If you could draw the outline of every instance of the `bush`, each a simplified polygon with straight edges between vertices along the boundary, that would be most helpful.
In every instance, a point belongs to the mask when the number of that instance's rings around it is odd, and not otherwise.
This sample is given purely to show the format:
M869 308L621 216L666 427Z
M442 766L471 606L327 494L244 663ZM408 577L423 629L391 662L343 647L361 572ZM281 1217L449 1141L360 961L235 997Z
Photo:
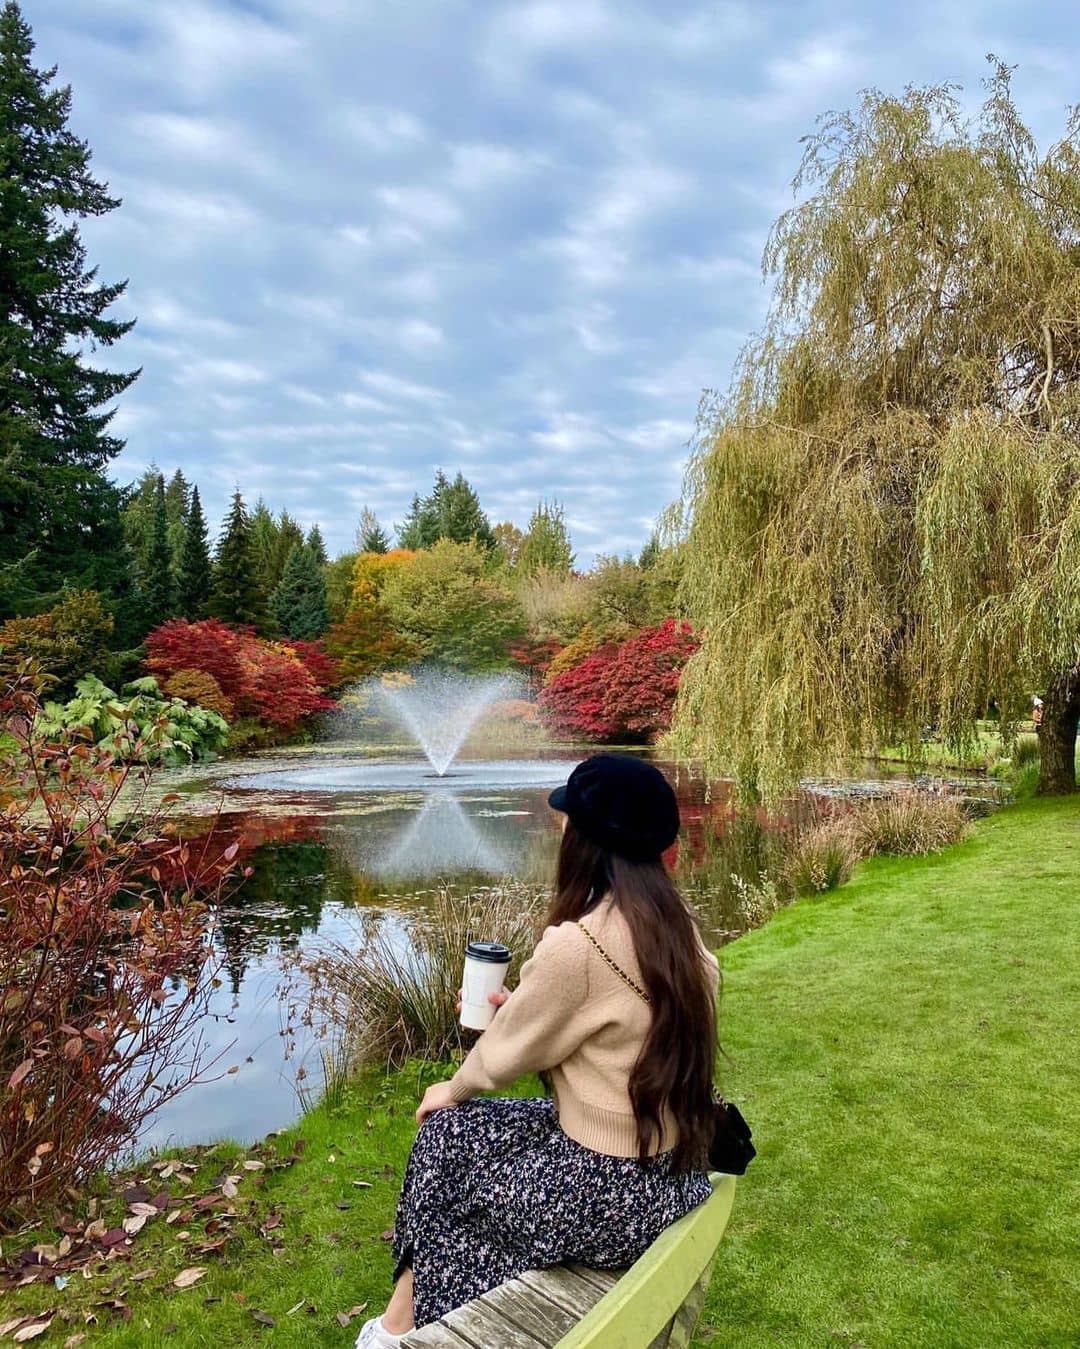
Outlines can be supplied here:
M1040 758L1040 744L1038 736L1033 734L1023 734L1018 736L1012 749L1011 762L1014 771L1022 769L1031 763L1038 762Z
M617 646L611 644L598 648L578 664L550 678L540 698L546 721L556 734L599 741L625 740L649 741L669 728L683 668L699 644L688 625L671 618L657 627L642 630ZM560 665L560 656L550 668Z
M231 720L234 715L232 703L226 698L214 676L202 670L187 668L178 671L168 679L165 685L165 692L170 696L215 712L226 720Z
M52 609L38 616L11 619L0 625L0 683L6 685L15 679L18 668L26 661L33 661L39 671L55 682L54 691L62 695L71 693L77 678L90 669L101 668L108 658L110 641L114 628L114 618L105 610L100 596L95 591L71 591Z
M70 741L74 737L95 742L98 748L121 762L143 762L177 766L214 756L225 746L229 725L216 711L161 697L156 680L147 677L130 683L120 696L93 675L88 675L76 683L77 696L65 704L47 700L38 713L37 731L42 735Z
M860 856L860 849L850 817L839 817L824 821L810 828L795 839L785 859L784 876L789 886L798 894L822 893L839 887L848 881Z
M239 716L252 717L279 727L290 728L313 713L333 706L305 661L291 646L261 640L249 629L231 627L216 618L191 622L177 618L158 627L146 637L147 668L169 680L183 670L198 670L212 676ZM305 657L315 663L307 643L303 647Z
M876 854L899 855L917 855L935 852L968 836L971 828L970 820L961 802L954 798L915 791L907 791L861 803L851 816L853 835L861 856L868 857Z
M8 803L0 818L0 1226L15 1226L107 1165L132 1143L153 1111L196 1080L204 1063L192 1029L203 1012L211 981L203 976L213 948L209 902L219 897L234 863L236 849L190 851L183 842L163 838L161 812L118 823L112 818L130 771L118 769L111 751L84 741L56 745L40 734L39 685L24 675L0 694L0 718L15 746L0 763L0 797Z
M458 1021L457 1004L466 944L473 939L499 939L513 952L510 979L532 951L547 900L547 891L515 884L472 892L465 897L446 888L439 892L430 912L418 917L410 946L403 945L399 929L380 927L366 937L358 951L348 944L334 944L305 966L312 988L313 1016L340 1039L337 1057L343 1057L354 1067L370 1061L397 1067L412 1057L446 1061L462 1048L462 1030Z

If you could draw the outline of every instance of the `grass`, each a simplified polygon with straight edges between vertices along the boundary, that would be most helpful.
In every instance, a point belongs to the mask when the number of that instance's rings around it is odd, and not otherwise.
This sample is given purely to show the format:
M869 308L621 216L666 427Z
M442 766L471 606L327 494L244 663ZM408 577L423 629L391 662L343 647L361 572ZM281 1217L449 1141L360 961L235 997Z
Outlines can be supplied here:
M1080 1160L1080 1084L1075 1069L1080 977L1080 802L1026 802L984 821L972 840L931 858L873 860L843 890L798 903L726 950L722 1040L734 1062L723 1084L754 1126L760 1154L740 1188L707 1303L701 1342L717 1346L857 1346L1075 1346L1080 1302L1080 1207L1075 1186Z
M1015 806L979 824L972 840L929 858L875 858L843 889L800 901L726 949L722 1039L731 1059L723 1084L753 1125L760 1154L740 1186L696 1345L798 1349L830 1345L942 1349L1075 1345L1080 1289L1080 1206L1075 1193L1080 1164L1080 1082L1075 1071L1075 1032L1080 1005L1080 801L1036 801ZM350 1345L360 1322L341 1328L335 1317L362 1303L380 1307L388 1291L389 1255L381 1234L390 1228L419 1094L440 1070L413 1063L394 1076L364 1074L259 1153L227 1146L202 1154L190 1193L201 1196L226 1173L241 1174L230 1238L220 1254L196 1255L194 1246L210 1237L202 1221L152 1219L135 1239L130 1259L112 1262L87 1281L75 1274L65 1290L37 1285L0 1294L0 1323L30 1309L62 1308L72 1316L37 1342L47 1345L88 1330L88 1346ZM178 1292L171 1280L188 1265L208 1269L195 1286ZM4 1238L5 1255L55 1234ZM113 1296L133 1313L128 1322L110 1321ZM252 1155L269 1163L262 1172L242 1172ZM275 1157L296 1160L275 1171Z

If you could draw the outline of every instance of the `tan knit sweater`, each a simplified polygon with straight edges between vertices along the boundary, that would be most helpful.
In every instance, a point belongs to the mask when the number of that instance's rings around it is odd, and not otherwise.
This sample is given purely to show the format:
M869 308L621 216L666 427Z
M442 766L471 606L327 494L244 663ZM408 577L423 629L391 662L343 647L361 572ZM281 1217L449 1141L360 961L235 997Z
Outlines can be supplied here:
M575 1141L595 1151L618 1156L638 1155L637 1130L628 1091L629 1077L651 1025L651 1008L610 968L575 922L547 927L534 952L522 968L520 982L451 1080L453 1100L460 1103L484 1091L498 1089L531 1072L550 1071L561 1128ZM582 920L606 952L640 987L642 980L628 924L610 899L603 900ZM674 1121L668 1116L657 1151L668 1149L677 1141ZM719 969L714 955L701 948L715 992Z

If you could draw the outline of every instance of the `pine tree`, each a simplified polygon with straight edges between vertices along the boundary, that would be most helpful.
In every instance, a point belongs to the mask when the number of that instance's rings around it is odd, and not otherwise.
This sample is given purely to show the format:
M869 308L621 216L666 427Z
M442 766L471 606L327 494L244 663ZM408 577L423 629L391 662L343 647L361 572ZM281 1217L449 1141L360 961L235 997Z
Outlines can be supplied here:
M288 560L294 548L304 546L305 540L303 532L299 524L286 510L282 510L276 522L277 532L271 570L268 578L269 588L268 594L273 592L281 581Z
M252 625L258 628L266 624L265 604L252 543L251 523L239 489L233 495L231 510L224 525L217 552L211 610L214 616L231 623Z
M108 432L113 402L134 380L139 372L113 373L86 365L85 349L111 347L134 323L106 318L107 309L124 293L126 283L97 284L77 228L77 219L108 214L120 204L89 172L90 148L67 128L72 96L68 87L51 88L56 69L38 70L32 63L34 40L15 0L8 0L0 13L0 180L4 184L0 226L0 347L0 515L5 523L0 535L0 612L59 589L68 578L114 593L123 585L126 564L120 520L122 496L104 473L124 443Z
M141 579L141 595L144 620L148 628L154 628L176 614L176 598L168 531L168 516L164 478L159 473L155 490L153 521Z
M140 582L146 574L148 558L152 542L157 496L157 488L161 472L155 463L151 463L136 483L127 489L122 518L122 525L125 539L134 563L136 577Z
M360 523L357 533L357 551L384 554L389 551L390 543L389 537L380 524L376 515L370 508L365 507L361 514Z
M212 571L208 543L208 532L202 509L198 487L194 486L192 491L181 551L178 588L178 608L185 618L196 620L206 616L213 587Z
M321 530L318 524L313 524L309 530L305 542L305 546L311 553L320 566L325 566L328 562L328 556Z
M329 622L325 576L322 565L308 546L294 546L286 563L281 581L270 598L270 611L284 635L294 639L313 640L326 633Z
M564 518L563 507L557 502L540 502L534 511L522 544L518 568L523 575L533 575L542 570L565 576L572 571L575 560Z
M264 499L260 495L251 514L252 547L261 586L265 595L269 595L276 583L274 578L279 532L277 522Z
M451 482L441 469L437 473L431 494L424 498L414 496L409 514L399 530L399 541L402 548L417 549L430 548L442 538L463 544L474 540L487 550L494 549L496 540L489 521L482 509L476 493L460 471Z
M182 550L190 504L190 487L182 471L177 468L165 489L165 498L168 523L168 536L173 568L174 578L179 577Z

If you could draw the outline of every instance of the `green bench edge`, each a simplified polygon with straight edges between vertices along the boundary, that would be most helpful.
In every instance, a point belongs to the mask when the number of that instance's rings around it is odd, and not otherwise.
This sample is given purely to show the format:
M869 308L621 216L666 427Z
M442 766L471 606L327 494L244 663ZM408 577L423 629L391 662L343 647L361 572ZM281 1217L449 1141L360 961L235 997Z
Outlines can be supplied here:
M589 1346L601 1346L605 1349L640 1349L662 1332L689 1297L700 1280L708 1275L731 1214L735 1194L736 1176L712 1174L713 1192L711 1198L666 1230L569 1333L558 1342L557 1349L585 1349Z

